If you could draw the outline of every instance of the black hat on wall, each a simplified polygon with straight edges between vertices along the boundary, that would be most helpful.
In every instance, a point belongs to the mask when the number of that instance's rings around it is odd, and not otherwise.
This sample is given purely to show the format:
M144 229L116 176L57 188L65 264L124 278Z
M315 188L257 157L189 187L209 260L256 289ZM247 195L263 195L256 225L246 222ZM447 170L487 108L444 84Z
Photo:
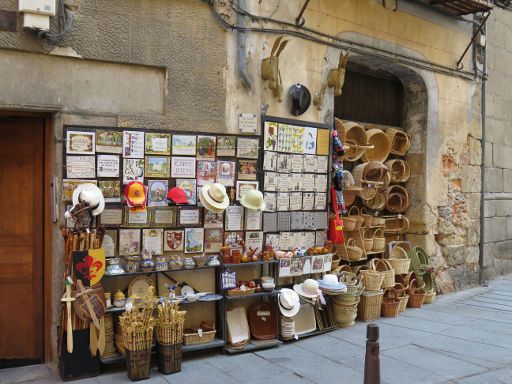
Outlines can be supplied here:
M309 90L303 85L299 84L295 84L289 88L289 92L291 100L291 111L292 115L297 116L301 115L306 112L309 107L311 103L311 94Z

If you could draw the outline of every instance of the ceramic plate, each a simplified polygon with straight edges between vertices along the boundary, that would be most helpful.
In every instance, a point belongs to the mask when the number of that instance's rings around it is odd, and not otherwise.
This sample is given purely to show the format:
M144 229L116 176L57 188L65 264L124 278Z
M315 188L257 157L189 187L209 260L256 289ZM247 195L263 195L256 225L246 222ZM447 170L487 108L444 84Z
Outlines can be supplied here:
M181 292L182 296L193 295L195 292L193 288L190 286L186 285L182 287Z
M130 297L133 294L137 295L140 298L147 296L149 287L151 286L155 287L152 279L146 276L138 276L131 280L128 289L128 293Z

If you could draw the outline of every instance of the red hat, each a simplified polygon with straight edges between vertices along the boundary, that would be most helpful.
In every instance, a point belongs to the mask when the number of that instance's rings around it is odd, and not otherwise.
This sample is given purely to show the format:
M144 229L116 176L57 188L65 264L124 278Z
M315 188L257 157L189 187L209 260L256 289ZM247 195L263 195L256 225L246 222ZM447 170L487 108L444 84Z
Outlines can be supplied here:
M178 187L173 187L168 191L167 195L167 199L172 201L177 204L189 204L189 201L188 201L186 192L182 189Z
M131 181L124 189L124 194L127 204L131 208L140 207L145 208L146 204L146 190L144 186L141 182L137 181Z

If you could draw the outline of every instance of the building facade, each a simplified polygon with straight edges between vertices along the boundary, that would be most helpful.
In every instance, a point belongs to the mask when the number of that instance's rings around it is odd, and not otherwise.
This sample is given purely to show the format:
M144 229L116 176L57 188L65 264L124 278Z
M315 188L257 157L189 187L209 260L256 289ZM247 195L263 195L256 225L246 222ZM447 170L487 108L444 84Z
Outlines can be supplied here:
M412 136L412 145L407 157L412 175L407 184L413 203L407 213L410 221L409 239L427 250L431 258L439 291L445 293L477 284L480 280L511 272L512 217L512 161L508 151L512 141L507 132L512 116L507 104L511 97L507 87L512 78L508 57L512 55L512 24L509 11L495 6L487 22L486 43L481 34L470 44L483 17L464 16L464 20L421 1L313 0L308 3L298 27L296 19L305 3L300 0L231 1L169 0L139 1L69 0L64 1L74 21L63 41L55 45L22 28L16 0L0 0L0 117L6 121L14 118L39 119L45 132L43 186L37 191L45 208L43 227L30 234L44 245L28 268L35 280L42 280L36 293L44 305L30 316L40 331L38 338L45 346L30 355L48 361L55 358L60 312L64 244L60 234L65 206L60 197L63 177L63 126L68 125L120 127L237 134L240 113L264 114L332 125L335 114L333 89L326 89L324 102L296 118L291 113L287 91L295 82L305 85L313 95L320 91L330 69L337 66L341 51L350 50L348 72L378 71L399 80L402 88L400 127ZM261 60L269 56L276 38L284 33L288 43L280 55L279 67L284 90L283 101L279 103L261 76ZM481 222L482 170L482 129L486 128L485 149L485 220ZM19 290L11 278L0 280L14 296ZM488 85L484 87L485 55L487 59ZM485 245L480 253L482 223ZM56 17L52 17L52 30L58 29ZM11 328L14 320L3 320Z

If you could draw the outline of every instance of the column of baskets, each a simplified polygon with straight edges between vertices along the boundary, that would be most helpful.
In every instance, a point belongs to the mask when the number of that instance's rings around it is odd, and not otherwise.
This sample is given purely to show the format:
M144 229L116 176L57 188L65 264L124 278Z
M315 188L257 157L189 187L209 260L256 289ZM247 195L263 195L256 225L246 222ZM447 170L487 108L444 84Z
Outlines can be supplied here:
M342 271L339 276L341 282L347 286L347 292L343 294L330 296L330 302L331 308L335 318L336 324L339 327L348 327L354 325L357 316L358 304L359 304L361 295L364 289L361 277L351 272Z
M179 372L181 371L182 349L184 326L186 311L180 311L178 308L178 302L166 300L162 304L158 306L158 316L156 326L156 337L158 353L158 369L161 373L168 374Z

